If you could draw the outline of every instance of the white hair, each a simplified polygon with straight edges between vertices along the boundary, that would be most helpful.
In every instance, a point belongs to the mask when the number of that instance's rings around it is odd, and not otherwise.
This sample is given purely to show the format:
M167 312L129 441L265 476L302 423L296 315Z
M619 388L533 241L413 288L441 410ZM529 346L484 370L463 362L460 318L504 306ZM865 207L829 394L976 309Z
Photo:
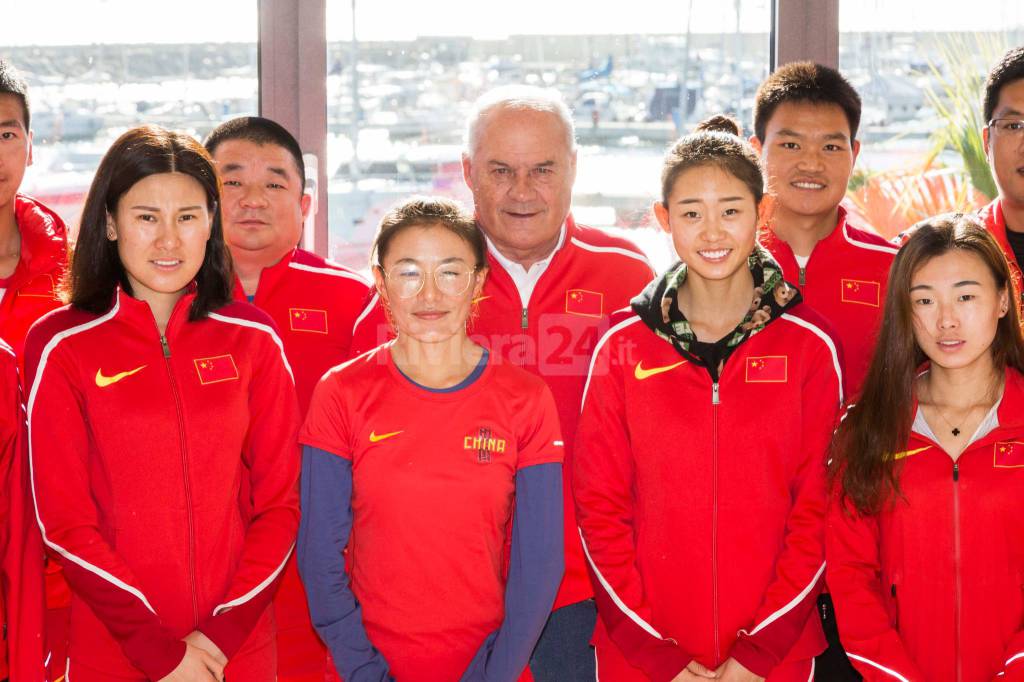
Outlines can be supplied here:
M553 113L558 116L565 130L567 146L570 151L576 150L575 128L571 112L560 92L553 88L545 88L527 85L507 85L494 88L482 94L474 103L468 119L465 134L466 151L471 156L475 153L479 139L484 120L489 113L496 109L515 110L524 110Z

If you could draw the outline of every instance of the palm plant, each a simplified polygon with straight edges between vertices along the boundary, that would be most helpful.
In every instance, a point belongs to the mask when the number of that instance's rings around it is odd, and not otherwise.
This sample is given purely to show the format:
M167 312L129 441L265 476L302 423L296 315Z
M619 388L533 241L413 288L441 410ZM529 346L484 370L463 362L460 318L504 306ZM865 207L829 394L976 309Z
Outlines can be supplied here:
M999 33L956 34L939 43L938 49L945 71L933 61L929 61L929 69L934 79L934 84L930 83L925 92L927 99L938 115L941 125L932 133L933 147L930 161L947 148L957 152L963 162L963 170L974 188L990 200L996 196L997 190L989 169L983 146L982 130L985 125L980 108L981 95L984 84L984 65L994 63L1006 49L1005 35Z

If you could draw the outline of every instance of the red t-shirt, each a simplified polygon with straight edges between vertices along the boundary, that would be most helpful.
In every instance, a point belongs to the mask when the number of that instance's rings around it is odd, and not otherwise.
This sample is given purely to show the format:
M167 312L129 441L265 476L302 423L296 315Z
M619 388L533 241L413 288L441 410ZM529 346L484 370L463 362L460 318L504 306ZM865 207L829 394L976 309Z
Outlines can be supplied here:
M299 441L352 461L353 484L353 525L348 547L348 564L352 589L361 604L367 635L389 664L393 677L404 682L458 680L487 635L499 627L504 616L505 540L514 507L515 473L526 466L562 462L563 449L553 397L542 380L493 356L480 377L467 388L447 393L433 392L413 384L399 372L386 345L328 372L317 386Z

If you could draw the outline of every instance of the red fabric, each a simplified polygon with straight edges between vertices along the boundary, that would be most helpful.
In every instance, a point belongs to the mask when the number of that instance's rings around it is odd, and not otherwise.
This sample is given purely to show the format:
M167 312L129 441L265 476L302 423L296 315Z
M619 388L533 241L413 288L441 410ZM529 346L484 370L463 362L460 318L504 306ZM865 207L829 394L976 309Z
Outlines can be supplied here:
M471 327L472 337L505 361L524 368L544 378L554 396L566 447L563 497L565 505L565 574L554 605L555 609L590 598L593 594L587 575L572 503L571 487L573 443L589 358L598 339L607 328L610 314L626 305L653 278L653 272L638 248L629 241L609 235L600 230L579 225L569 216L566 222L566 234L563 246L554 256L533 291L523 325L524 312L519 294L511 277L492 255L488 259L490 273L478 302L478 311ZM367 323L362 323L356 333L364 346L369 339L386 340L388 333L383 313L373 314L377 329L370 330Z
M768 229L762 231L762 242L782 267L785 279L799 289L805 302L826 320L843 347L845 378L850 393L855 395L865 378L874 348L886 292L890 266L898 249L878 235L847 224L845 208L839 207L839 218L835 229L815 246L804 271L804 280L800 282L800 269L790 246Z
M298 413L292 381L272 321L247 303L230 304L198 322L186 320L193 294L183 297L175 308L165 334L171 357L166 357L149 306L119 291L111 310L100 316L65 307L32 329L26 347L29 445L34 495L46 544L61 555L65 576L73 591L68 658L100 674L131 679L164 677L178 664L185 648L179 639L199 628L231 658L271 636L271 621L262 617L293 546L298 522ZM202 383L195 360L229 355L238 378Z
M1020 298L1020 310L1024 313L1024 288L1022 280L1022 271L1007 237L1007 228L1000 200L997 198L978 212L978 216L983 222L985 226L1001 246L1011 271L1011 276L1017 293Z
M0 477L4 492L4 505L0 505L0 555L2 559L2 604L6 605L6 645L9 658L0 656L0 678L29 682L39 682L44 679L43 658L43 620L42 545L31 507L24 433L24 415L15 354L12 348L0 339Z
M355 322L364 309L370 290L369 283L361 275L304 250L295 249L278 263L263 270L253 303L271 317L276 324L294 373L301 413L305 414L313 391L321 376L332 367L352 357L352 336ZM234 292L236 299L244 302L245 294L239 281Z
M15 217L21 237L21 253L19 262L13 274L8 278L6 289L0 301L0 337L12 346L20 360L28 330L35 321L46 313L60 306L57 289L63 277L67 263L67 237L65 224L57 214L33 198L20 194L15 197Z
M713 669L732 656L755 673L774 681L795 662L808 663L826 644L813 607L823 581L826 450L842 395L839 356L815 313L802 304L741 344L727 360L718 386L718 405L708 370L687 361L631 312L621 314L596 349L577 435L574 490L577 515L589 560L602 627L595 635L600 677L620 682L672 679L692 658ZM772 357L771 382L746 375L749 362ZM786 365L785 379L775 371Z
M386 345L327 374L317 389L299 441L353 461L353 524L347 559L352 590L361 605L367 634L398 680L418 682L459 679L488 634L499 628L504 616L505 540L514 507L515 472L531 465L563 461L563 451L553 399L543 382L519 369L492 359L474 384L453 393L435 393L411 384L396 368Z
M274 319L284 344L285 351L294 373L301 414L305 414L316 383L328 369L349 359L355 321L364 310L370 291L369 284L361 275L302 249L295 249L276 264L262 271L253 303ZM274 601L277 632L278 682L323 682L327 679L336 679L326 649L311 624L305 593L293 557L288 563ZM245 300L245 294L240 282L236 282L235 299Z
M827 535L828 579L842 640L852 662L868 682L952 680L988 682L1001 672L1007 680L1024 680L1024 512L1019 495L1024 486L1024 464L1006 464L1000 459L1024 439L1024 377L1014 370L1007 370L1004 395L998 411L999 427L967 448L957 460L955 478L953 460L934 441L913 433L900 457L899 479L902 496L878 516L864 517L832 501Z

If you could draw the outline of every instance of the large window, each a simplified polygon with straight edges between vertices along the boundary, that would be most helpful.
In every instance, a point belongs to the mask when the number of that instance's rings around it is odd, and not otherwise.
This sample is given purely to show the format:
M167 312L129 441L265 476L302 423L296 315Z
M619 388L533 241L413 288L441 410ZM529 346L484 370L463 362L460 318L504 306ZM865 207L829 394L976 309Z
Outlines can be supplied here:
M21 191L32 194L53 208L74 228L95 169L111 142L128 128L148 122L191 133L200 139L224 119L257 112L257 0L177 0L172 11L159 11L157 20L146 4L128 0L55 0L46 2L21 2L17 8L18 20L1 22L0 43L5 46L4 55L24 73L30 84L34 138L34 163L28 170Z
M976 0L968 5L950 0L935 0L898 3L875 0L840 0L840 68L857 86L864 103L861 131L862 149L849 199L863 220L888 237L920 219L939 212L976 207L993 198L995 190L981 148L981 90L986 72L1007 49L1024 43L1024 4L1016 0Z
M662 238L652 226L650 205L657 195L661 157L668 143L711 113L729 112L749 126L754 91L769 69L770 0L634 0L614 13L582 0L523 0L498 12L490 3L448 0L442 13L434 5L391 0L327 0L327 94L330 257L354 267L365 268L369 244L382 214L393 203L413 193L442 194L472 203L460 173L464 119L473 100L485 90L506 83L528 83L558 88L574 111L580 149L573 207L579 222L626 232L661 264L669 257Z

